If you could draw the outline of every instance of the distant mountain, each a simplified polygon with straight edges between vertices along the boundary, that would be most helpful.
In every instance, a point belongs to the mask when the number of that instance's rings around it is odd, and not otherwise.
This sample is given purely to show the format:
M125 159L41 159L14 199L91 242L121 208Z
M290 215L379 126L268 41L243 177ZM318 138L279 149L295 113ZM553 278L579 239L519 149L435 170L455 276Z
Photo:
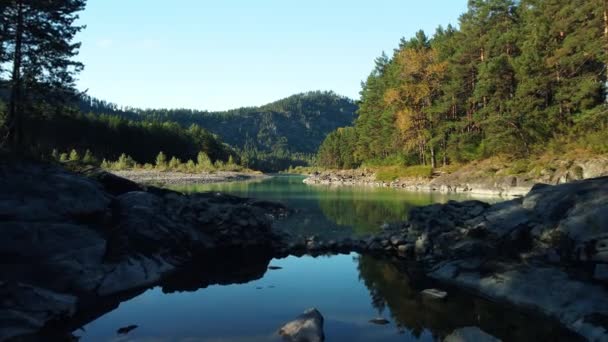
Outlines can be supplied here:
M123 109L113 104L87 97L81 101L80 109L85 113L108 114L118 115L134 120L174 121L184 126L196 124L220 136L223 141L239 149L253 149L263 152L284 151L290 153L314 154L327 134L339 127L351 125L356 117L357 106L353 100L330 92L315 91L294 95L260 107L248 107L220 112L213 112L184 109L141 109L129 108Z

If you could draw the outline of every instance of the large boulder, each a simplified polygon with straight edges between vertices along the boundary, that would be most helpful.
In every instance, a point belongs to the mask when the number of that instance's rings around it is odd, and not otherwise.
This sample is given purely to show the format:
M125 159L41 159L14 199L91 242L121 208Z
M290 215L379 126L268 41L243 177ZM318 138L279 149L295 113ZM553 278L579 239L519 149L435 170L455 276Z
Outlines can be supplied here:
M97 270L102 263L106 250L106 241L100 233L86 226L73 224L55 223L21 222L0 222L0 251L3 256L3 262L0 267L1 279L15 281L24 281L58 291L88 291L94 287L100 275Z
M97 182L53 166L29 164L20 164L10 167L0 165L0 216L0 220L27 221L58 221L63 222L67 220L88 221L98 221L108 214L111 198Z

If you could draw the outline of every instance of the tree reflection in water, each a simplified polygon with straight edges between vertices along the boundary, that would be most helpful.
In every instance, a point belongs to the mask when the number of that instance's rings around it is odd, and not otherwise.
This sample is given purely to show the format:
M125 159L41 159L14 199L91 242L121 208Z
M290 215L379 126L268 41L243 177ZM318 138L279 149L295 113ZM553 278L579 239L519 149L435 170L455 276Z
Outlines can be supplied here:
M477 297L452 288L448 288L449 297L442 301L423 298L419 293L425 288L439 286L426 278L414 268L409 268L401 261L380 260L370 256L363 255L358 257L358 267L360 278L369 290L372 304L380 314L387 309L400 332L406 330L419 339L425 330L430 331L435 339L442 340L454 330L468 326L477 326L486 332L500 338L504 341L545 341L578 340L577 336L562 328L557 328L556 322L528 312L524 312Z

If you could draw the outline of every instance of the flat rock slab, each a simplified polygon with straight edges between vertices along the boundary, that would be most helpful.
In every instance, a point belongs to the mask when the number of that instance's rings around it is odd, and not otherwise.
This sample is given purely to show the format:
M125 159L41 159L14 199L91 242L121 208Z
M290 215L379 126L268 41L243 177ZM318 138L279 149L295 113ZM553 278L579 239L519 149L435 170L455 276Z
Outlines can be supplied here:
M293 342L321 342L325 339L323 327L324 318L316 308L312 308L307 310L293 321L289 322L279 329L279 335L282 336L284 341Z
M420 292L425 297L430 299L443 300L447 297L447 292L436 289L426 289Z
M464 328L456 329L449 335L444 339L444 342L501 342L501 340L493 336L488 334L477 327L466 327Z

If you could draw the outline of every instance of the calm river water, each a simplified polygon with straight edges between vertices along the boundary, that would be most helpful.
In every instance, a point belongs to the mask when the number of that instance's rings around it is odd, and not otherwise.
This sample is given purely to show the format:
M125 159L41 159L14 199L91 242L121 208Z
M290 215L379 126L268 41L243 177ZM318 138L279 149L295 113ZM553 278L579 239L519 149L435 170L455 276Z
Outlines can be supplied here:
M312 258L308 256L279 259L255 259L242 254L225 267L221 260L213 261L215 274L210 281L204 270L194 267L178 280L143 292L75 332L84 341L147 341L219 342L280 341L275 333L279 327L310 307L317 307L325 318L326 341L439 341L457 328L475 326L505 341L550 341L565 340L572 337L551 321L534 315L496 304L458 290L435 284L421 276L414 266L393 260L383 260L367 255L350 254ZM309 186L302 183L302 177L278 176L261 181L203 185L180 188L184 191L221 191L237 195L280 201L297 211L290 218L278 223L279 227L297 234L320 234L328 236L363 235L379 231L382 224L405 220L411 208L432 203L466 199L468 197L439 194L415 193L378 188ZM421 298L420 291L429 287L439 287L448 291L449 297L444 302ZM374 325L368 320L382 316L391 323L384 325ZM117 335L117 329L131 325L138 326L126 335ZM267 266L277 266L281 269L268 270Z

